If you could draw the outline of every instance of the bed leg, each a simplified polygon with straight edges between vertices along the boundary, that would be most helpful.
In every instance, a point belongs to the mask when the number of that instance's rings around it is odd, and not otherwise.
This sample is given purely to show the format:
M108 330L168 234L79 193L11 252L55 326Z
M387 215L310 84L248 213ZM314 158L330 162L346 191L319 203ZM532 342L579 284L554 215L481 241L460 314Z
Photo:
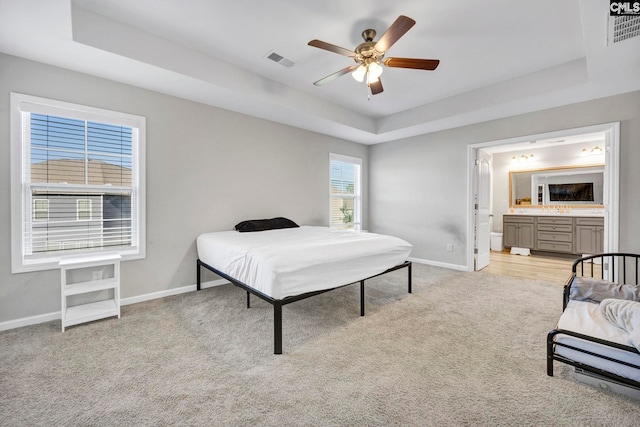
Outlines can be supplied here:
M250 308L250 293L249 291L245 292L247 293L247 308Z
M365 315L365 301L364 292L365 294L364 280L361 280L360 283L360 302L361 306L360 315L363 316Z
M197 291L201 290L201 268L200 261L198 258L197 263Z
M553 375L553 350L554 340L553 338L555 334L552 332L548 334L547 339L547 375L552 377Z
M282 354L282 305L279 301L273 302L274 312L274 354Z
M408 293L412 294L412 263L409 263L408 266Z

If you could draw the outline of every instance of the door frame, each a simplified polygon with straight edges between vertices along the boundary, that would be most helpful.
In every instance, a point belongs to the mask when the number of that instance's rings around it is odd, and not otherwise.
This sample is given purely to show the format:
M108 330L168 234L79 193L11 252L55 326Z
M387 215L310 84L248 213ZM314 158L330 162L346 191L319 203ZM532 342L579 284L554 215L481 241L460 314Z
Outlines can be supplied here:
M476 244L474 229L475 225L475 163L477 151L483 148L501 145L514 144L535 140L562 138L588 133L603 132L605 137L604 207L604 252L617 252L619 248L619 176L620 154L620 122L615 122L543 133L490 141L468 145L467 196L467 253L467 271L474 271L474 251Z

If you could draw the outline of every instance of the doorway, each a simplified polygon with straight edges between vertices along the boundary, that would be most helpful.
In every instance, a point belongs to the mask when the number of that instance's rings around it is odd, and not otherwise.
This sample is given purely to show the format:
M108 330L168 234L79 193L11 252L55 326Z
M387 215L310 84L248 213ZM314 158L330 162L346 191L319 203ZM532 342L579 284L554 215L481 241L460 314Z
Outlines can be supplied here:
M493 224L489 227L478 227L483 214L478 212L478 207L488 203L491 207L490 215L495 219L508 212L510 205L504 202L505 194L495 195L493 190L487 194L478 190L481 179L479 169L481 155L510 152L518 153L530 150L544 148L545 145L552 144L556 147L563 145L572 146L577 149L595 139L599 141L603 149L602 157L604 165L603 201L604 233L603 244L604 252L614 252L618 250L618 239L619 235L618 222L619 200L618 193L619 171L619 122L565 130L493 141L469 145L468 158L469 162L468 175L469 182L468 189L468 225L467 266L470 272L486 264L487 255L478 253L488 246L484 243L489 242L489 234L494 228ZM578 160L566 159L567 165L575 164ZM493 163L490 167L493 176ZM522 154L522 158L530 156ZM488 197L488 201L482 199Z

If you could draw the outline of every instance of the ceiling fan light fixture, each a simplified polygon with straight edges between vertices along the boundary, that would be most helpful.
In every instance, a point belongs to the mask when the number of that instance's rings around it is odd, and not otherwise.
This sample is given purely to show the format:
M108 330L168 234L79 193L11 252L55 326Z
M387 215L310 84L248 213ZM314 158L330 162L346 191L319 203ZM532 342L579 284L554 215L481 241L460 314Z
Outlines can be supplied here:
M362 34L364 41L353 50L347 49L316 39L310 41L307 45L345 56L354 60L355 64L333 73L313 83L316 86L322 86L345 74L351 73L354 79L361 83L366 79L366 83L371 90L371 95L382 94L383 89L380 77L383 71L382 64L387 67L426 70L432 71L436 69L440 61L436 59L403 58L397 57L384 59L386 52L393 45L415 24L414 20L401 14L387 29L379 40L374 42L376 31L372 29L365 30Z
M363 82L364 80L365 74L367 74L367 67L363 64L362 64L356 68L352 73L352 77L357 81L359 82Z
M368 71L370 78L374 79L376 82L381 75L383 71L383 68L379 63L375 62L371 62L368 67Z

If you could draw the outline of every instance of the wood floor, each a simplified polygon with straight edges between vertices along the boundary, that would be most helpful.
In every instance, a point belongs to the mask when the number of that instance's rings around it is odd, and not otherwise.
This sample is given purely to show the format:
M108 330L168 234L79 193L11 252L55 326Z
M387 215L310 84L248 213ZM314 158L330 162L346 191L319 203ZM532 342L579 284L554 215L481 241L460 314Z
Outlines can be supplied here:
M534 278L563 285L571 274L571 270L573 259L558 258L544 255L535 254L530 256L512 255L508 251L502 252L490 251L490 265L481 271L505 276L529 278Z

